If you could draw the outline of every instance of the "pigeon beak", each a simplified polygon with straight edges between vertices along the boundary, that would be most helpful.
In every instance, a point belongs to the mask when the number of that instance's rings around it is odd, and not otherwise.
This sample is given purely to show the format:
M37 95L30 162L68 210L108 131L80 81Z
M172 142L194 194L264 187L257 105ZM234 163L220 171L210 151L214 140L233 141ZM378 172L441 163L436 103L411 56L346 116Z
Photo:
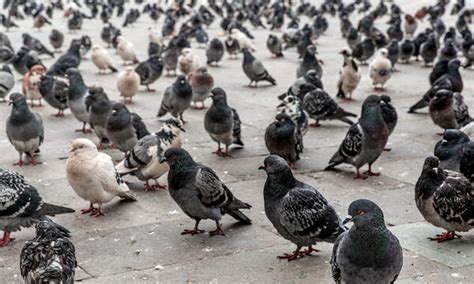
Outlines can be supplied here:
M285 106L285 102L280 103L277 107L277 108L284 107Z
M161 157L159 161L161 165L162 164L166 162L167 162L167 161L166 157Z
M347 215L342 224L344 225L348 223L348 222L352 222L353 221L353 217L351 215Z
M265 170L265 166L261 166L257 168L259 169L257 170Z
M186 132L186 131L183 127L179 127L179 128L182 132Z
M9 100L8 104L10 107L13 103L13 101L11 100Z

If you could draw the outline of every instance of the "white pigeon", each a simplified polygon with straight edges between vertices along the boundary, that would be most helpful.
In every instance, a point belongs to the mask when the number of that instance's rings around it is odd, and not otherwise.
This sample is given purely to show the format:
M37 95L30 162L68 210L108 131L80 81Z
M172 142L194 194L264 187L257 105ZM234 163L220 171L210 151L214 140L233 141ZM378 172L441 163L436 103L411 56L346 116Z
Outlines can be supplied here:
M107 69L109 69L113 72L117 72L118 71L115 67L112 59L107 50L98 45L95 45L92 49L92 53L91 57L92 61L97 68L99 69L99 73L105 73Z
M131 66L127 66L125 70L120 72L117 77L117 88L120 93L120 96L124 97L124 101L127 102L128 97L128 103L132 104L132 98L137 92L139 88L140 84L140 77L136 71Z
M474 140L474 122L472 122L468 124L467 125L460 129L462 131L468 135L473 142Z
M198 55L193 52L192 49L188 48L183 48L182 53L178 58L178 68L183 74L187 75L192 72L198 69L201 65L201 61Z
M239 42L239 45L240 49L244 49L245 48L249 49L253 51L256 51L255 47L248 36L239 30L235 28L234 27L231 31L230 36Z
M103 215L102 204L107 203L117 196L126 200L136 201L136 199L115 169L114 164L111 157L106 154L98 152L97 148L93 142L87 139L81 138L74 140L70 149L70 154L66 164L66 171L68 182L77 194L82 198L90 202L90 207L82 210L83 214L88 213L92 216L97 217ZM95 202L98 204L98 208L94 207Z
M149 27L148 32L149 30L148 35L149 41L157 44L162 45L164 44L163 39L164 38L160 36L157 30L153 27Z
M384 84L390 79L392 72L392 66L391 62L388 58L388 51L384 48L380 48L377 55L371 63L369 67L370 69L370 77L375 90L384 90ZM380 88L377 86L380 85Z
M130 42L126 40L124 36L118 36L117 39L117 54L123 59L124 63L125 66L129 63L135 64L139 63L139 60L138 60L134 50L134 45Z
M345 99L352 100L352 94L357 87L361 79L361 73L348 48L344 48L340 53L344 56L344 61L343 66L339 74L338 88L338 92L337 96Z

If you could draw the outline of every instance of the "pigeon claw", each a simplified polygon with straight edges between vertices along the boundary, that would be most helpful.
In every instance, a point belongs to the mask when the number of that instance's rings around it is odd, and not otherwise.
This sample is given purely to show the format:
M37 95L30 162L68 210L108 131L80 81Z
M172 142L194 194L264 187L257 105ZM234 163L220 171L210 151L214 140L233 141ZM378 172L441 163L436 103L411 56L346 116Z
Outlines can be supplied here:
M286 259L288 261L292 261L298 259L298 257L305 257L299 252L295 251L294 253L290 254L284 253L283 255L279 256L276 257L279 259Z
M363 180L367 179L367 175L363 174L360 173L359 169L357 169L357 172L355 177L353 178L356 179L363 179Z
M216 226L216 230L212 231L209 232L210 237L211 236L215 236L220 235L225 236L224 230L222 229L222 225L218 223L216 223L217 227Z
M314 128L322 126L318 123L320 122L313 122L315 123L310 123L309 126Z
M200 234L205 232L205 230L202 230L200 229L195 228L191 230L187 229L185 229L182 233L181 231L181 235L185 235L189 234L193 236L194 235Z
M92 203L91 202L90 207L86 208L81 210L81 214L86 214L91 213L91 214L98 209L94 207Z
M15 239L11 238L10 237L10 232L4 231L4 234L2 239L0 239L0 247L6 246L8 244Z
M439 243L446 241L452 240L455 239L460 239L461 237L461 236L456 234L455 231L450 231L445 233L436 235L436 237L433 237L427 238L432 241L436 241Z

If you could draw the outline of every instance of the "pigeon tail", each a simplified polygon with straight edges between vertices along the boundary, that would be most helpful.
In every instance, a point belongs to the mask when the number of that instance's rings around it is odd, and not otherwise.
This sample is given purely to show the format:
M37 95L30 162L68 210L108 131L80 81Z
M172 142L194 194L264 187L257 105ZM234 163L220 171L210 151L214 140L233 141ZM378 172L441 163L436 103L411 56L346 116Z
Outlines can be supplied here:
M125 200L132 201L137 201L136 197L129 191L122 191L124 192L120 192L119 191L118 196L121 198Z
M276 81L267 71L266 77L263 79L269 82L273 85L276 85Z
M118 164L116 166L117 173L122 176L130 173L136 170L136 168L127 168L125 165L125 160L127 159L125 159Z
M244 146L244 144L241 139L240 137L234 137L234 140L232 142L233 144L241 146Z
M341 155L340 155L339 151L335 153L329 162L328 166L324 169L325 171L333 169L336 166L340 164L345 162L345 158Z
M413 113L417 110L428 106L429 104L430 103L426 101L424 97L412 106L410 108L408 112L409 113Z
M44 203L39 211L35 213L35 215L40 216L42 216L47 215L52 216L60 214L73 213L76 211L70 208L59 206L47 203Z
M118 69L114 68L116 67L110 66L109 65L109 69L114 73L118 72Z
M164 104L162 103L160 107L159 111L157 115L157 117L161 117L165 115L166 115L166 114L168 111L168 107Z
M241 223L250 225L253 222L248 217L239 210L237 209L230 209L232 210L227 209L225 212L237 220Z
M339 120L346 123L350 125L352 125L355 123L349 119L345 117L341 117L337 119L339 119Z

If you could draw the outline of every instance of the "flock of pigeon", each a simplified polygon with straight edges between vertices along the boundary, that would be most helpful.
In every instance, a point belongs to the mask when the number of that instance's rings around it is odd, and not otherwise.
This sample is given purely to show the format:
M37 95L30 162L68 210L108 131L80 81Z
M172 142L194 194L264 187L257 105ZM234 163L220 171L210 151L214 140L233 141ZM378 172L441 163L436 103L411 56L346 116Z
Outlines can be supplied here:
M206 108L205 101L210 97L213 103L204 114L204 130L217 145L216 156L232 159L230 146L244 147L240 117L237 110L228 105L226 91L217 85L208 69L221 65L226 52L232 58L242 58L242 71L250 79L249 87L257 87L260 81L274 86L278 82L255 55L254 37L250 29L282 30L281 36L270 32L266 44L273 58L281 58L289 49L295 49L301 59L296 71L296 80L279 99L275 120L266 128L264 140L269 153L260 169L266 172L267 178L263 191L266 215L280 235L296 245L296 251L278 257L290 261L312 254L316 242L334 243L331 261L332 276L337 283L393 283L402 269L403 255L399 241L386 227L382 209L371 200L361 199L351 202L345 221L341 219L329 202L314 187L295 178L293 172L304 149L304 137L310 127L318 127L323 120L338 120L350 126L338 150L331 158L326 171L344 163L354 165L357 179L381 174L373 171L372 166L386 149L387 141L397 124L398 116L389 96L373 94L364 98L360 116L342 109L338 101L350 102L361 80L359 65L370 62L369 71L374 91L383 92L385 84L396 70L396 64L423 61L424 65L433 66L429 78L431 86L410 109L410 114L427 106L433 122L444 130L432 156L426 158L415 191L416 205L426 220L448 232L430 239L440 242L461 237L455 232L470 230L474 225L474 125L462 95L463 85L460 66L468 70L474 61L474 42L470 25L474 11L465 8L464 0L457 1L448 9L449 0L438 0L411 15L396 4L358 0L353 1L327 0L318 5L303 1L238 0L208 1L203 6L195 1L138 1L130 6L124 0L44 1L17 1L5 0L0 18L5 30L0 33L0 97L11 105L11 113L6 121L6 136L19 155L17 166L37 165L45 133L42 117L31 109L43 105L42 100L58 111L56 115L60 120L68 109L82 126L78 131L97 135L99 145L86 138L78 138L71 144L65 170L68 182L77 195L90 204L80 212L96 217L104 215L103 205L116 197L131 201L137 200L122 177L129 175L145 182L145 190L169 189L169 194L187 216L195 221L194 227L181 233L193 235L203 233L199 226L200 220L214 220L217 228L208 235L225 235L221 222L222 215L228 214L244 225L253 223L242 211L253 206L238 199L220 179L214 170L195 161L182 144L181 132L185 132L185 112L191 107L201 110ZM72 209L45 203L35 188L19 172L2 168L0 172L0 227L4 232L0 247L11 242L10 233L36 225L36 238L26 242L20 256L21 274L27 283L73 283L76 265L75 249L68 230L46 217L75 212ZM344 60L339 75L337 96L333 98L325 91L321 80L324 63L317 58L317 40L328 28L327 17L337 17L347 46L339 52ZM66 18L69 32L73 34L90 20L99 17L104 23L100 34L103 42L94 42L86 35L75 38L57 59L56 54L64 48L64 31L50 29L49 45L24 32L21 43L9 42L8 30L25 30L24 19L32 16L35 28L40 29L61 15ZM158 131L151 133L142 118L128 107L141 86L154 93L151 87L165 73L176 77L175 82L163 91L157 117L169 116ZM165 17L159 33L155 27L149 29L148 59L139 61L134 46L110 21L111 17L123 18L123 27L131 26L146 15L154 21ZM88 86L81 73L81 61L88 55L100 73L117 72L117 88L124 102L112 102L102 86ZM219 20L224 39L209 37L205 29ZM108 148L123 152L123 159L116 161L101 150ZM446 27L442 17L448 13L458 16L454 27ZM389 29L385 32L376 27L382 16L388 16ZM201 60L190 41L206 49L206 60ZM121 69L109 53L112 48L124 62ZM419 21L429 21L430 27L422 31L416 29ZM51 67L42 63L44 56L55 58ZM168 173L168 185L161 184L156 180ZM358 24L350 20L353 14L363 14ZM22 93L11 92L15 84L21 84ZM364 174L359 170L366 164L369 168ZM18 73L22 78L20 82L14 81ZM347 222L354 222L350 229L345 226Z

